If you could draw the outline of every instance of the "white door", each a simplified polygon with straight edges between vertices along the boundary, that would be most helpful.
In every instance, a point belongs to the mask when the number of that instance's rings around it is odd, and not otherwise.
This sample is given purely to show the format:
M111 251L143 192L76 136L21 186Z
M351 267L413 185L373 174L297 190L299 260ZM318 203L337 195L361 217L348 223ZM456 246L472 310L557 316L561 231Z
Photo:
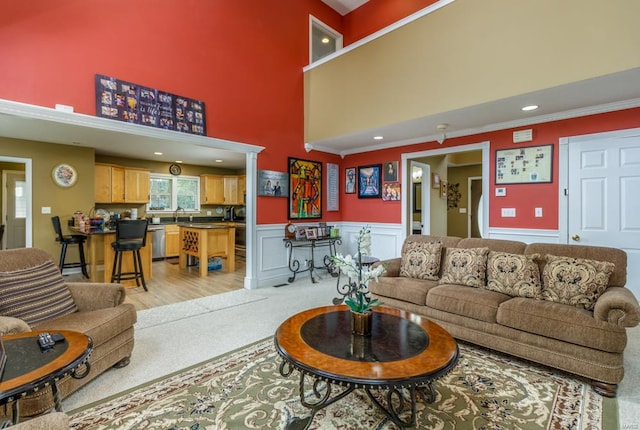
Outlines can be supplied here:
M625 250L628 256L627 271L627 284L638 296L640 285L640 130L602 134L569 139L568 182L568 242L577 244L616 247Z
M27 192L24 172L10 171L6 173L6 203L5 224L6 224L4 241L6 249L25 248L27 205Z

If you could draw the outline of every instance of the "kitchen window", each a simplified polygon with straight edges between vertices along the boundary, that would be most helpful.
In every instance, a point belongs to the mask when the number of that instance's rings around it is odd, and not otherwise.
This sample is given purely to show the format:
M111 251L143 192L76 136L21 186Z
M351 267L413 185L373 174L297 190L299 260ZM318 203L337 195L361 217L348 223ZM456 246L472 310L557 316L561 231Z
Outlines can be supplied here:
M170 213L175 211L179 208L183 209L187 212L198 212L200 208L199 194L200 182L200 177L181 176L177 177L172 175L160 174L150 174L150 201L147 207L147 212L163 212Z

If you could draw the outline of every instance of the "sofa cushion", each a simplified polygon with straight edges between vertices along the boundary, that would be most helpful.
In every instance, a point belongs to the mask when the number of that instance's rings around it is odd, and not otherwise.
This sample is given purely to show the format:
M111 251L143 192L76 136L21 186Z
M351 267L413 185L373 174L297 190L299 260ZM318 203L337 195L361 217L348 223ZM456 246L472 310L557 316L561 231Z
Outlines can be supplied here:
M489 252L489 248L448 248L446 251L442 277L439 282L442 284L454 284L465 285L475 287L480 287L485 286L487 256Z
M381 277L376 281L371 281L368 285L369 291L379 296L386 297L390 297L423 306L425 305L427 293L430 289L438 285L436 281L424 280L412 278L396 277ZM384 303L384 299L380 300Z
M487 265L487 284L485 288L489 290L499 292L513 296L527 297L534 298L539 296L541 292L541 286L539 268L536 260L540 257L538 254L530 255L516 254L490 251L488 256Z
M21 319L31 326L35 325L48 320L76 312L77 307L71 295L57 266L51 261L47 261L38 265L23 269L6 272L0 272L0 315L13 317Z
M496 323L496 315L500 304L512 298L508 295L478 288L473 288L461 285L440 285L433 288L428 291L426 301L427 307L491 323Z
M441 253L442 247L441 243L435 243L407 241L405 244L402 256L400 271L400 276L412 278L434 280L438 280L438 276L440 268Z
M580 307L592 311L598 298L606 290L610 276L616 266L610 262L577 258L563 257L547 254L545 257L546 263L542 273L543 283L542 299L559 303Z
M566 342L613 353L621 353L626 345L626 336L624 328L594 318L591 312L577 307L541 300L536 300L524 298L514 298L499 305L497 316L497 322L502 325L523 331Z

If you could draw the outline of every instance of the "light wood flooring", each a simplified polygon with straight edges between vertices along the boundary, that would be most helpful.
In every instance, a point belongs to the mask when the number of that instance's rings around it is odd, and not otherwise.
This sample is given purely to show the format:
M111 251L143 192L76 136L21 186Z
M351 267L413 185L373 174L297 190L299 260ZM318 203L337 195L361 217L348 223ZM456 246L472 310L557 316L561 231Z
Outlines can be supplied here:
M144 291L143 287L127 287L127 295L126 302L134 304L137 310L141 310L236 290L243 288L245 272L245 259L236 255L236 271L230 273L223 269L209 272L207 277L199 277L198 267L189 267L184 270L180 269L176 259L168 260L160 260L152 262L152 279L146 282L149 291ZM84 280L80 274L65 275L66 280L70 282Z

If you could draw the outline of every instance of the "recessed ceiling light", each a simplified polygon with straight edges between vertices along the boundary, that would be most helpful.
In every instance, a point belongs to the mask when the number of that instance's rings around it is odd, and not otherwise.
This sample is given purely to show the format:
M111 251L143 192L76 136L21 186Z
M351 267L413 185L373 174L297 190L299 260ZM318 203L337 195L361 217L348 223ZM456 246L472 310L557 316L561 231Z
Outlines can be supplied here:
M181 160L176 160L175 163L183 163L183 161Z
M154 152L154 155L163 155L163 153L161 152Z
M383 136L374 136L374 138L372 139L377 140L383 140Z
M221 159L216 159L215 161L216 163L220 163L224 161Z
M528 105L523 107L522 106L522 111L532 111L537 109L540 107L537 105Z
M323 37L321 40L322 43L324 44L328 44L330 41L331 40L327 37Z

